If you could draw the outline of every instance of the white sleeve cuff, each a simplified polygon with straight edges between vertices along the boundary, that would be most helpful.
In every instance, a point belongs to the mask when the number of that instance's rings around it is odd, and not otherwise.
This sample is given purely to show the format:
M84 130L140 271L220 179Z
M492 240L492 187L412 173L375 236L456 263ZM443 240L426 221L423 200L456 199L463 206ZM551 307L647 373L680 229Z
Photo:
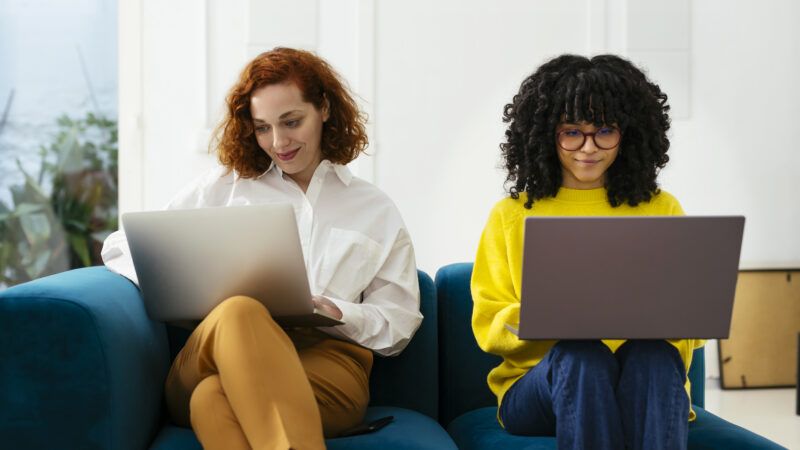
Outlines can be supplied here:
M107 237L101 251L101 256L106 267L113 272L117 273L127 278L138 286L138 278L131 258L126 236L122 230L118 230Z
M362 305L326 296L330 300L342 311L342 317L341 321L345 323L339 326L322 328L327 333L347 338L356 342L359 342L359 336L364 329L365 321L365 317Z

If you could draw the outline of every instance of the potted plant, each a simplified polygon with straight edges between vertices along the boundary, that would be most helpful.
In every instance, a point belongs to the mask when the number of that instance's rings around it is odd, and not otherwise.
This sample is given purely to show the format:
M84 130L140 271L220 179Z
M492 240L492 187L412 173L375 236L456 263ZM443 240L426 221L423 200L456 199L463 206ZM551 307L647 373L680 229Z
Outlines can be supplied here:
M11 205L0 201L0 285L9 286L72 268L101 264L100 251L104 238L118 227L117 191L117 121L88 113L85 118L74 119L64 115L57 120L58 130L50 144L40 148L40 166L36 177L30 174L16 161L24 177L24 184L10 187Z

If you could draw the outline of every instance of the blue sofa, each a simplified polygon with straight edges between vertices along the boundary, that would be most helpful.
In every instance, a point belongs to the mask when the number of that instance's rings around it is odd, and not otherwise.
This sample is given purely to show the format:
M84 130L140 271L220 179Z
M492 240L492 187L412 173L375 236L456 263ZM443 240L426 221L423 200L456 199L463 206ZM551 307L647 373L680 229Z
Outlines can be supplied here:
M126 279L101 267L68 271L11 288L0 293L0 447L12 449L201 449L200 445L191 429L176 427L168 422L162 400L162 389L171 359L188 336L187 332L147 319L138 289ZM395 421L376 433L326 441L328 449L456 449L453 441L438 423L438 377L437 312L433 280L420 271L421 307L425 320L407 349L397 358L376 358L371 379L371 399L367 420L392 415Z
M505 432L496 421L496 398L489 390L485 379L489 370L500 363L500 357L484 353L478 346L471 329L472 300L470 289L472 263L460 263L446 266L439 270L435 278L439 311L439 351L440 357L439 374L440 422L444 425L460 449L467 450L490 449L519 449L532 450L557 449L555 438L549 437L538 438L513 436ZM711 414L703 409L705 372L703 349L698 349L694 354L689 376L692 383L692 397L693 407L697 414L697 420L690 424L689 449L722 449L726 450L749 449L781 449L784 448L762 437Z
M126 279L99 267L70 271L31 282L0 292L0 441L5 449L200 449L192 430L171 425L166 416L161 391L171 359L187 338L187 332L147 319L138 289ZM393 415L396 421L374 434L326 441L329 449L455 449L518 448L523 449L556 448L553 438L526 438L510 436L495 421L495 401L486 384L486 375L499 358L483 353L476 345L470 327L472 303L469 286L472 264L454 264L439 270L435 285L426 274L419 272L424 322L405 352L395 358L376 358L371 381L371 403L367 419ZM703 352L697 352L690 374L698 420L691 425L690 449L776 449L781 447L703 410Z

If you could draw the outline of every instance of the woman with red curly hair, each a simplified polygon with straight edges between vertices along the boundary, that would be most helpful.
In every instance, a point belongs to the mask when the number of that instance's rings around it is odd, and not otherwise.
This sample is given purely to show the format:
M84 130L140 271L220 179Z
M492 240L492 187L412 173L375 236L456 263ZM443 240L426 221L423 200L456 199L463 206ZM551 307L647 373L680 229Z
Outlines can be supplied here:
M362 422L369 399L368 387L374 352L388 356L402 352L421 322L415 259L410 237L393 202L377 188L351 174L345 165L356 158L366 147L365 118L336 72L324 60L306 51L278 48L255 57L245 68L227 98L227 115L218 128L216 149L221 166L188 186L169 203L168 208L194 208L279 202L293 204L315 306L345 324L328 328L282 329L259 300L240 296L223 300L194 330L173 363L165 385L167 405L174 423L192 427L205 449L283 448L306 449L324 448L324 438L334 437ZM111 269L137 282L124 233L117 231L106 240L103 251L104 263Z

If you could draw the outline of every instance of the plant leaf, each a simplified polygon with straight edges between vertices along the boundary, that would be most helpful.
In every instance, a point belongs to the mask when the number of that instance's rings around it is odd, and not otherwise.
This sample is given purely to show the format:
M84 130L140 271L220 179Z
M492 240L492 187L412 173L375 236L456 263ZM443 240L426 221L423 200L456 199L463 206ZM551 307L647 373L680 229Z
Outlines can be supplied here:
M42 213L34 213L30 214L26 214L19 217L19 221L23 231L28 241L32 247L36 246L37 244L48 240L51 234L50 220L46 214Z
M85 236L71 233L69 235L69 241L71 246L73 250L77 255L81 262L85 266L90 266L91 262L86 238Z
M18 205L15 211L12 213L17 216L21 216L30 214L35 213L41 211L45 208L45 205L25 202Z
M25 270L30 278L30 279L34 279L40 277L43 273L50 259L51 251L48 249L44 249L38 253L32 263L26 266Z

